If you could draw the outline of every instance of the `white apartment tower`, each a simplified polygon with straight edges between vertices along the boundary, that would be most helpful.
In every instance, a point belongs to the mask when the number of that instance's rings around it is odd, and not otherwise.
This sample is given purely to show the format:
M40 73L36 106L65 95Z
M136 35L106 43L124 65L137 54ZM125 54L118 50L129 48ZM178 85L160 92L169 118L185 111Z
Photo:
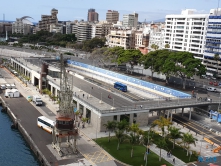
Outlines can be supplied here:
M129 28L133 28L131 27L137 28L138 20L138 14L136 13L132 13L134 14L123 15L123 27Z
M187 9L182 11L180 15L166 15L165 26L164 45L169 44L171 50L180 51L186 51L190 52L194 54L196 58L203 59L204 48L208 22L209 14L194 14L194 10L192 9Z
M78 43L79 42L83 42L82 41L91 39L92 27L92 25L87 22L80 22L78 23L77 23L73 25L72 26L72 33L74 33L77 38Z

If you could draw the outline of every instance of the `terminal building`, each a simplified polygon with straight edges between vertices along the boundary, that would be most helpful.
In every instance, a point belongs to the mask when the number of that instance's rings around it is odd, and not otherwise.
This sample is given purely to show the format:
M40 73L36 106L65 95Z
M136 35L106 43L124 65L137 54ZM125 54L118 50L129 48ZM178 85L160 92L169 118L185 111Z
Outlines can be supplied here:
M87 92L83 89L74 84L73 95L74 111L79 110L82 116L90 119L89 121L94 130L99 131L105 131L105 127L103 125L109 121L126 119L131 123L137 123L141 126L145 126L148 125L148 119L151 105L153 104L152 111L163 111L164 114L167 108L171 111L172 107L168 103L164 110L158 108L166 98L172 98L179 102L179 100L188 100L191 96L191 95L175 90L141 80L100 68L76 61L70 60L66 60L67 67L66 70L69 76L69 80L75 80L72 82L81 82L85 79L90 79L92 74L93 82L89 86L96 87L97 90L101 91L99 95L95 97L92 93L91 90ZM31 57L29 58L11 58L11 66L20 73L30 78L29 82L38 88L41 94L45 88L51 91L52 96L59 98L60 84L60 75L59 60L48 58L37 58ZM108 89L113 87L114 82L120 82L128 86L129 94L119 92L111 94L116 97L108 100L105 94L111 93ZM108 82L103 84L110 88L100 87L96 84L92 84L97 80ZM126 98L131 95L134 98ZM134 94L139 92L140 96ZM119 105L118 99L121 100ZM127 95L129 96L122 96Z

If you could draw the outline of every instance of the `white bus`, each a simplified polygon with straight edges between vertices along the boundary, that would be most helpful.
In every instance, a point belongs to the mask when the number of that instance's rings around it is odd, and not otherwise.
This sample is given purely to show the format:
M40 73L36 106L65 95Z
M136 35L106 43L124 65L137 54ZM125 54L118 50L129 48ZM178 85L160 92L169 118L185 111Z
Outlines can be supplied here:
M43 129L48 132L52 134L54 125L54 121L49 119L44 116L41 116L37 118L37 122L38 128L39 126L42 130Z

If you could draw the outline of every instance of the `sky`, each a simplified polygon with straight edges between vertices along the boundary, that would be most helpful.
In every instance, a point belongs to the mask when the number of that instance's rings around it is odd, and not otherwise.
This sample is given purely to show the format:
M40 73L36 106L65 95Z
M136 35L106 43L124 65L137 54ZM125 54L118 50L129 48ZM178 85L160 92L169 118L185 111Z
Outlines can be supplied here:
M166 15L171 14L180 14L183 9L196 9L196 13L205 13L209 14L210 9L218 8L219 0L10 0L4 1L2 0L0 6L0 20L3 20L3 13L5 16L5 20L15 21L17 17L18 18L25 16L29 16L33 18L32 22L37 22L41 19L41 15L49 15L52 8L58 9L58 21L69 21L80 20L82 19L87 20L87 13L89 8L94 8L99 15L99 20L106 20L106 14L107 10L116 10L120 13L119 20L122 21L123 15L126 14L138 13L138 19L140 22L157 20L165 18ZM219 5L221 7L221 1Z

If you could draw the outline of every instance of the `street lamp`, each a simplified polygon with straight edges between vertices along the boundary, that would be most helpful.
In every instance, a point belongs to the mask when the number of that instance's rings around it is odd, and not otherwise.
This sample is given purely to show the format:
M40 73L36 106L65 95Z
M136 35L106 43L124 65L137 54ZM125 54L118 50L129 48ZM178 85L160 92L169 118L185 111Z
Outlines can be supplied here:
M93 86L92 88L91 86L90 91L89 97L92 97L92 94L91 96L92 92ZM92 77L92 79L93 79L93 78Z

